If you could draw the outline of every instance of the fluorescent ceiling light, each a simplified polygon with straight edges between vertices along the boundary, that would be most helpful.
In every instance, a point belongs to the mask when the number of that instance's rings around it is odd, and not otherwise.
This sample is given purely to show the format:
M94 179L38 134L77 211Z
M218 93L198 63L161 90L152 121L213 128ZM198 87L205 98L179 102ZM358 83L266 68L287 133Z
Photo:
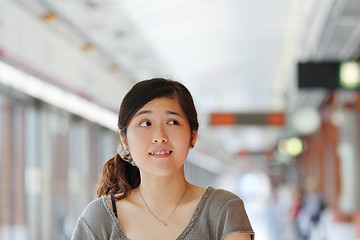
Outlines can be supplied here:
M346 61L340 64L339 78L340 76L340 86L344 88L351 89L355 89L360 87L360 63L357 61Z
M82 98L70 92L68 92L56 86L50 84L27 73L17 69L12 66L0 61L0 83L38 99L77 115L91 121L97 123L106 128L116 131L118 130L116 125L117 121L117 114L92 102Z

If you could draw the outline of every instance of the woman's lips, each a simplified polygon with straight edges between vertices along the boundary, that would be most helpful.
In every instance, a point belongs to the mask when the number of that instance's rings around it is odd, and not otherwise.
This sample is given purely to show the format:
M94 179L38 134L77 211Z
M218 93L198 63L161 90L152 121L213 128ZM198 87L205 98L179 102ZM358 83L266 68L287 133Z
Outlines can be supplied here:
M164 158L169 156L172 152L171 150L159 149L157 150L155 150L149 153L152 157L160 158Z

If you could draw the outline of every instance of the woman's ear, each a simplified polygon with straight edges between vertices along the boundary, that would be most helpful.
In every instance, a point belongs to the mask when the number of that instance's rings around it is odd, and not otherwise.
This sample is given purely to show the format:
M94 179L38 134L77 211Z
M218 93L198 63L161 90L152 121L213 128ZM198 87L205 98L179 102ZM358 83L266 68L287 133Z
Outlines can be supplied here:
M121 131L119 129L119 135L120 141L123 146L127 148L126 141L126 139L121 135Z
M198 132L199 131L196 130L192 131L191 137L190 146L191 149L194 148L195 145L197 140Z

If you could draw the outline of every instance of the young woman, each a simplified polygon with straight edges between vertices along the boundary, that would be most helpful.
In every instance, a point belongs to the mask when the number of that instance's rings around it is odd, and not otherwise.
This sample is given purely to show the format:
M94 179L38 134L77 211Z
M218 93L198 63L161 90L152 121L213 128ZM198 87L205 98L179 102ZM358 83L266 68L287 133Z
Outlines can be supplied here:
M241 199L231 192L211 187L205 188L188 183L184 174L184 163L188 155L189 149L193 148L197 140L198 128L197 113L195 109L192 97L187 88L178 82L159 78L138 82L127 94L124 98L120 108L118 123L120 142L117 155L105 163L97 192L99 198L95 200L88 205L79 219L73 233L72 239L129 239L133 240L154 239L195 239L254 240L254 234Z

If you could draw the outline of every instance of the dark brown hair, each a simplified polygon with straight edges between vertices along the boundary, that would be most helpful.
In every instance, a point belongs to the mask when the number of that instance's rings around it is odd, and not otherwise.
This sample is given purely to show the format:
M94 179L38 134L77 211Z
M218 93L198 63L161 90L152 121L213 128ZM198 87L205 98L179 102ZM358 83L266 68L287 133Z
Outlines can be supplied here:
M152 78L154 79L145 80L135 84L129 92L125 96L120 107L118 121L118 126L121 136L126 139L127 133L127 128L134 115L147 103L157 98L164 97L175 99L177 99L182 109L186 116L190 126L191 136L193 136L193 132L198 130L199 125L197 117L197 114L191 94L185 86L179 82L162 78ZM120 199L128 196L132 189L138 187L140 183L140 173L138 168L123 160L122 160L117 153L114 157L110 159L104 164L102 174L98 186L97 193L98 197L112 193L117 194L116 199Z

